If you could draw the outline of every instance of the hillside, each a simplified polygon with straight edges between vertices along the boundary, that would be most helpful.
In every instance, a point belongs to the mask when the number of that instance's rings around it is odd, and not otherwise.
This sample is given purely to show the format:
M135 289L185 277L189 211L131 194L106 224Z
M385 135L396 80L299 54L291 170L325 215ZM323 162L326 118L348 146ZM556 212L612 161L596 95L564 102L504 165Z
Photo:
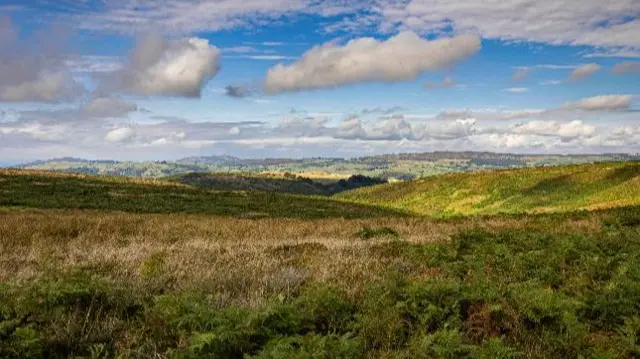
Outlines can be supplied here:
M562 212L586 209L599 209L640 204L640 163L608 163L508 170L486 171L443 175L419 180L378 186L340 193L339 198L362 203L375 204L431 216L470 215L485 215L503 213L529 213Z
M344 178L357 174L385 179L393 178L410 179L455 172L466 172L487 169L505 169L552 165L580 164L611 161L631 161L640 159L637 155L623 154L577 155L528 155L501 153L475 152L430 152L382 155L353 158L304 158L300 159L282 158L243 159L230 156L190 157L175 161L131 162L88 160L73 158L63 158L32 162L17 166L24 169L45 170L76 173L125 176L140 178L160 178L181 175L194 172L201 173L217 172L221 173L291 173L311 178L323 177L330 178Z
M140 180L122 177L114 177L66 174L53 172L14 170L0 170L0 207L17 207L51 209L84 209L146 213L183 213L251 217L312 218L363 218L380 216L399 215L397 211L383 210L372 206L347 203L324 198L301 196L255 191L216 191L198 188L177 183L154 180Z
M251 191L215 191L173 182L52 172L0 170L0 358L471 358L639 358L640 347L640 207L619 207L598 211L527 215L465 216L443 220L424 216L401 216L395 210L325 198ZM513 201L527 198L529 207L538 202L569 203L574 207L584 195L602 207L638 202L638 164L605 164L442 176L427 181L369 187L349 194L409 195L389 190L416 188L431 181L432 204L445 200L444 208L467 195L504 197L502 210L518 211ZM451 190L459 196L451 200L445 193Z
M253 191L260 191L306 195L328 196L345 191L367 186L376 185L387 182L374 178L354 175L347 179L333 180L325 180L321 182L319 180L302 177L287 173L283 174L222 173L191 173L176 177L169 180L212 190Z

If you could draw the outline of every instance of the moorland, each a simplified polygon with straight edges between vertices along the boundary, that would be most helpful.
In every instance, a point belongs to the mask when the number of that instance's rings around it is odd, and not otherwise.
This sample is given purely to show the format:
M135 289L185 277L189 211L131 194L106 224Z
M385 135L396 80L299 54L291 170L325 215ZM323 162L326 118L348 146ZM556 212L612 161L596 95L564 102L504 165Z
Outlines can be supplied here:
M0 358L627 358L640 357L640 164L634 161L447 174L406 182L373 185L328 196L325 192L306 195L273 192L247 187L236 189L168 179L140 179L17 169L0 170Z

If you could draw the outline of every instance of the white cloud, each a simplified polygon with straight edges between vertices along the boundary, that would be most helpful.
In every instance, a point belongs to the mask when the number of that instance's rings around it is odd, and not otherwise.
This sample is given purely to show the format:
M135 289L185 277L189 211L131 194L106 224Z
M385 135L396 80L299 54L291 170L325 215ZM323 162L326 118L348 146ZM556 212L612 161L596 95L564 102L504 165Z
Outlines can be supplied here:
M79 88L69 73L64 71L34 70L40 72L32 79L22 78L0 86L0 101L11 102L24 102L28 101L41 102L52 102L65 100L69 100L79 94ZM11 69L4 68L0 70L0 78L6 75L5 80L11 76L4 73L6 69L8 74Z
M602 95L583 99L576 102L565 104L564 108L570 108L591 111L606 111L627 110L629 109L634 98L632 95Z
M429 123L422 128L422 133L421 137L425 139L432 138L430 139L446 140L450 140L464 138L472 135L477 132L476 125L477 120L473 118L467 118L463 119L459 119L451 122L448 121L443 123Z
M204 86L219 71L219 50L209 44L208 40L197 38L192 38L174 41L168 41L157 35L150 35L141 39L131 55L127 64L122 70L104 77L104 84L105 90L122 91L145 95L158 95L192 97L199 97Z
M537 136L524 135L520 134L492 134L488 136L487 142L490 146L496 148L502 149L525 148L536 148L545 147L545 141Z
M588 137L593 135L597 132L595 126L588 125L579 120L576 120L569 123L560 125L557 134L561 137L565 138L582 137Z
M376 123L367 135L367 139L386 140L416 139L411 125L402 115L396 115L379 123Z
M29 37L21 38L18 31L7 17L0 17L0 101L9 102L53 102L73 99L82 93L82 87L74 81L66 66L59 47L60 37L56 31L47 34L46 43L41 40Z
M84 106L84 112L90 117L115 117L115 118L124 116L129 113L137 110L137 105L133 103L116 98L110 97L100 97L92 100Z
M640 48L640 19L631 16L640 12L640 3L634 0L616 0L608 1L605 7L600 0L568 1L544 0L525 0L490 2L483 0L452 1L446 0L411 0L407 1L383 0L378 12L382 18L381 29L400 28L407 28L423 32L445 32L451 29L456 32L474 31L486 38L492 39L533 41L554 44L605 46L623 46Z
M76 58L68 59L64 62L70 71L76 73L105 73L118 71L122 69L124 65L124 59L113 56L95 56L89 55Z
M640 125L628 125L622 127L616 128L610 133L607 139L610 141L615 141L614 145L618 145L622 144L627 145L637 145L640 141Z
M573 71L570 75L570 80L581 80L591 76L597 72L601 69L600 65L593 63L589 63L591 64L586 64L581 66Z
M109 131L105 136L105 140L109 142L116 143L125 141L129 139L135 135L135 131L129 127L122 127Z
M411 32L403 32L383 42L372 38L361 38L349 41L346 45L340 46L330 43L315 47L307 52L301 59L290 65L278 64L270 69L265 80L265 87L270 93L338 86L369 81L395 82L414 79L423 72L446 68L473 55L480 49L480 38L472 35L462 35L454 38L428 41Z
M542 81L538 84L545 86L553 86L562 84L563 82L559 80L546 80Z
M227 58L237 58L254 60L275 61L286 60L295 59L295 57L282 55L238 55L240 56L235 56L231 57L227 56Z
M356 117L350 117L342 122L338 127L336 134L336 138L351 139L359 139L366 138L367 134L363 127L362 121Z
M617 64L613 67L612 72L615 74L630 74L634 73L636 74L640 74L640 62L622 62Z
M624 48L618 48L606 49L598 51L588 52L583 54L583 57L588 58L640 58L640 48L622 47Z
M136 0L109 1L109 6L102 8L98 11L73 15L72 21L76 22L83 29L132 33L138 33L142 31L161 31L181 34L208 31L214 31L242 27L259 26L268 22L288 15L303 14L316 14L322 16L334 16L346 13L353 13L359 8L366 5L355 2L346 2L342 0L230 0L203 0L199 1L183 0L169 0L140 2ZM280 42L263 42L262 46L279 46Z
M594 135L597 129L594 126L586 124L580 120L575 120L568 123L558 123L554 121L533 121L526 123L517 125L511 128L510 131L515 134L547 136L558 136L564 138L587 137Z
M503 90L504 92L517 93L524 93L529 91L529 89L527 88L517 87L515 88L507 88Z

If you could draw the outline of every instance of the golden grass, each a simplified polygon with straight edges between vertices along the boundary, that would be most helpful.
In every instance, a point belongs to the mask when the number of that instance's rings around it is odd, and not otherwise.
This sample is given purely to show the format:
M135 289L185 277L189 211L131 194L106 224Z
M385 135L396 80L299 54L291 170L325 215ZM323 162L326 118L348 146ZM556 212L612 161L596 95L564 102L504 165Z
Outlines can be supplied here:
M580 219L562 221L556 226L550 226L545 219L532 217L516 219L507 218L459 219L455 222L413 218L384 218L361 220L328 219L324 220L264 219L243 219L194 215L164 215L87 211L24 210L0 213L0 281L29 282L55 271L89 270L110 278L144 286L155 283L168 290L216 293L222 305L256 306L275 293L294 291L308 281L333 283L352 290L378 278L392 265L401 265L377 254L374 247L393 239L379 238L365 241L354 236L364 227L378 228L389 227L399 233L400 240L416 243L423 243L447 240L455 233L466 228L478 227L493 231L508 228L527 228L562 233L591 233L601 227L600 217L593 215ZM411 268L411 275L422 276L428 268Z

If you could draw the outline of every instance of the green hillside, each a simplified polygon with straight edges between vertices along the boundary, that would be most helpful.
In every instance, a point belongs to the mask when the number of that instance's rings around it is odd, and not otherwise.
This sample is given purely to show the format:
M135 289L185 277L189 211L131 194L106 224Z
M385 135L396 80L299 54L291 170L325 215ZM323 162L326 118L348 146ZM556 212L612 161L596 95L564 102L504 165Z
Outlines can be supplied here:
M169 180L212 190L235 191L259 191L305 195L328 196L348 190L379 184L387 182L380 179L357 175L351 176L347 179L331 180L320 181L288 173L281 174L251 173L190 173L185 175L177 176Z
M485 215L503 213L541 213L599 209L640 204L640 163L609 163L477 172L444 175L413 181L370 187L342 193L337 197L361 203L375 204L431 216L472 215Z
M256 191L215 191L169 182L153 180L138 180L129 178L86 175L77 175L40 171L0 170L0 207L17 207L51 209L86 209L143 213L181 213L204 214L260 218L267 217L290 218L365 218L401 214L396 211L380 209L373 206L348 203L319 197L302 196Z

